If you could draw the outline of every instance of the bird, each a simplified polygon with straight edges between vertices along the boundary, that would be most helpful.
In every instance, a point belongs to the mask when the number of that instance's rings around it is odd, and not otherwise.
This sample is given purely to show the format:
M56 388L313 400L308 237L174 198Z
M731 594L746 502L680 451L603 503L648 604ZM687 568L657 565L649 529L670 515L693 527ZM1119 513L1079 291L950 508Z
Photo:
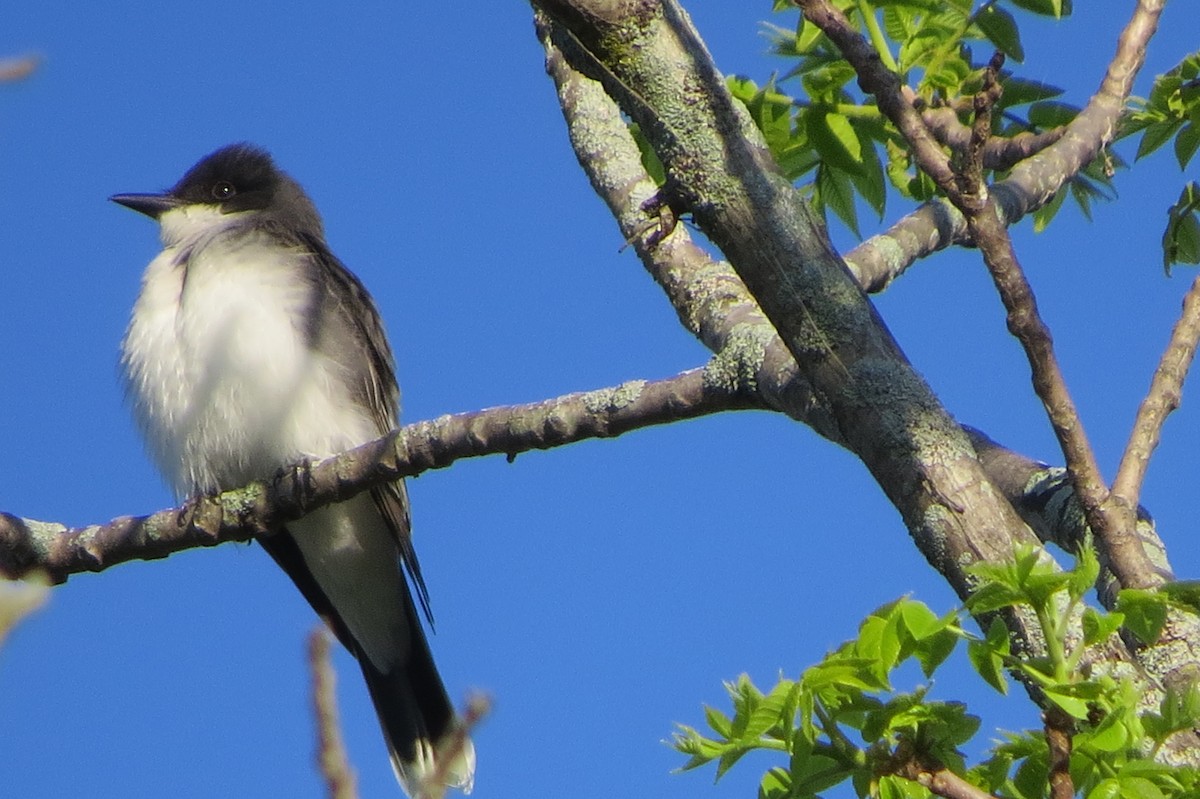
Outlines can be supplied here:
M365 287L329 249L318 210L298 182L279 168L267 150L237 142L204 156L165 192L116 194L109 199L158 221L162 250L146 267L119 353L132 413L161 472L179 497L213 494L265 478L301 461L334 455L385 435L398 426L400 398L393 357L379 312ZM395 481L313 512L258 540L358 662L380 722L397 779L409 797L428 799L442 796L450 786L469 793L474 782L475 752L435 665L420 615L432 624L428 594L411 539L409 501L403 481Z

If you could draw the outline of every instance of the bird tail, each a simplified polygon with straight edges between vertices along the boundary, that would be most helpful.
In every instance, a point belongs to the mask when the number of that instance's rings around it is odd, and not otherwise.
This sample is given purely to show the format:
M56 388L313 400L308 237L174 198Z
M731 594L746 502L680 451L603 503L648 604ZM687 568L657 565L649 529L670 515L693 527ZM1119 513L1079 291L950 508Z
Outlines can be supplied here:
M475 762L474 747L456 714L435 666L423 628L411 601L406 603L409 613L410 651L405 661L387 673L380 672L362 652L356 653L388 746L391 762L397 778L406 794L413 799L441 799L450 786L468 794L473 786Z

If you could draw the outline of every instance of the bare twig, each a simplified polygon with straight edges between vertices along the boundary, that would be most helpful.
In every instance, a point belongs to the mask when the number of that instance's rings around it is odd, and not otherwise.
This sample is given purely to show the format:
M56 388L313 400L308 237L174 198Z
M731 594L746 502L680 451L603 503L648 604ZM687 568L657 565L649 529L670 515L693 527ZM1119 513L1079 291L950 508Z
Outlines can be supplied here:
M1049 130L1038 132L1023 131L1009 137L994 136L987 141L982 153L982 164L987 170L1004 171L1040 152L1061 139L1066 127L1057 127ZM953 150L960 151L968 146L971 136L971 127L960 122L957 113L949 107L920 109L922 119L936 140Z
M0 59L0 82L10 82L22 80L30 76L41 62L40 56L31 54L22 56Z
M319 770L325 782L329 799L357 799L356 778L342 740L335 693L336 677L329 656L330 643L328 633L324 626L319 626L309 635L308 646L309 662L312 675L312 693L317 735L317 757Z
M196 497L181 507L142 517L123 517L106 524L68 530L64 525L26 520L0 512L0 576L13 578L42 570L52 582L64 582L71 574L100 571L128 560L161 558L186 549L248 539L271 532L317 508L348 498L381 483L444 467L462 458L494 454L515 455L532 449L547 449L586 439L613 437L634 429L735 409L762 406L724 381L709 381L705 370L697 369L660 381L635 381L615 387L565 396L541 402L466 413L413 424L349 452L314 463L304 463L283 471L272 480L259 482L215 496Z
M1196 277L1183 301L1183 310L1154 374L1147 394L1140 405L1134 424L1134 428L1120 463L1111 493L1113 498L1132 508L1136 508L1150 458L1160 439L1161 428L1167 418L1180 404L1183 383L1193 359L1200 334L1200 277Z

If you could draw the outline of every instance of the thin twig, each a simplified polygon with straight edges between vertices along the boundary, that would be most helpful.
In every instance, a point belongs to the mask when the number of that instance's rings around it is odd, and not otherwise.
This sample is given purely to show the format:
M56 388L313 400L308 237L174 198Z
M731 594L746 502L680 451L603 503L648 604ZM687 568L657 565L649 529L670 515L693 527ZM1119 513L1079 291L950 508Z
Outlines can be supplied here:
M336 677L330 659L330 648L328 632L323 625L313 630L308 639L309 662L312 675L312 697L316 723L318 768L325 782L328 799L357 799L356 777L347 755L341 735L336 698Z
M13 82L25 79L30 76L41 62L41 56L31 54L22 56L0 59L0 82Z
M1200 277L1196 277L1184 298L1182 312L1153 376L1148 393L1140 405L1131 435L1122 458L1113 484L1112 495L1131 508L1136 508L1150 457L1160 441L1161 428L1169 414L1179 407L1184 380L1192 362L1200 335Z

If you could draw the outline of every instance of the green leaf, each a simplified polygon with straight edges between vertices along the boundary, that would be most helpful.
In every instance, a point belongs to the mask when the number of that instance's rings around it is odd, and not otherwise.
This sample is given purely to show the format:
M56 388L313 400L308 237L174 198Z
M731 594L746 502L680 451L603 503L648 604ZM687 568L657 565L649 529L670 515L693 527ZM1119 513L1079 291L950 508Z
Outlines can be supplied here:
M1194 728L1200 724L1200 686L1194 679L1180 685L1168 685L1160 706L1161 716L1168 732Z
M845 97L842 89L850 81L856 77L853 67L846 62L839 59L824 63L819 67L800 71L801 82L808 97L814 103L822 102L831 104Z
M1089 539L1080 547L1076 555L1076 562L1074 567L1068 574L1067 592L1070 599L1077 601L1090 591L1094 586L1100 571L1100 565L1094 547Z
M932 795L928 790L916 782L892 775L885 775L880 778L878 783L879 799L929 799Z
M637 123L630 122L629 130L639 150L643 167L656 185L661 186L665 183L665 169L649 141L642 133Z
M1066 198L1067 192L1064 188L1060 188L1051 200L1035 211L1034 218L1034 230L1037 234L1043 231L1057 214Z
M1048 698L1064 711L1076 719L1084 720L1088 718L1089 706L1086 700L1061 692L1049 689L1045 689L1045 693Z
M1123 774L1117 778L1120 785L1120 796L1124 799L1165 799L1161 789L1151 780L1140 777L1129 777Z
M739 747L734 749L730 749L724 752L719 758L715 776L715 780L719 780L729 769L750 750L744 747Z
M1105 640L1120 628L1124 620L1124 615L1120 613L1108 613L1102 614L1089 606L1083 611L1082 620L1082 627L1084 635L1084 646L1090 646Z
M949 630L943 630L942 632L929 637L920 642L915 652L915 656L921 667L923 673L928 679L935 671L951 654L959 641L959 635Z
M1179 580L1162 586L1159 591L1171 599L1173 604L1184 607L1195 613L1200 613L1200 580Z
M787 799L793 795L791 789L792 782L790 772L780 767L773 767L764 774L759 786L759 799Z
M1031 125L1043 128L1053 128L1065 125L1071 122L1078 113L1079 109L1071 104L1055 101L1041 101L1031 104L1028 114L1028 120Z
M974 18L976 23L990 42L1006 55L1018 62L1024 62L1024 51L1020 41L1018 28L1011 14L994 5L988 7Z
M847 117L841 114L829 112L816 108L810 108L803 114L803 118L808 139L826 164L836 167L845 172L859 172L862 168L862 150L861 145Z
M1105 753L1112 753L1124 750L1129 745L1130 739L1129 732L1123 722L1121 714L1111 713L1103 719L1096 729L1092 731L1077 745L1086 746Z
M1167 610L1166 598L1152 591L1140 589L1124 589L1119 592L1116 609L1125 615L1124 626L1132 632L1147 645L1152 645L1158 641L1165 623Z
M1177 161L1181 169L1185 169L1200 147L1200 127L1193 121L1183 127L1176 138L1174 144Z
M710 728L724 739L730 739L732 730L732 722L724 713L706 704L703 709L705 714L706 720Z
M677 725L677 730L673 736L672 745L679 752L692 757L679 768L682 770L690 770L706 764L719 756L724 750L724 746L701 735L693 728L686 725Z
M986 613L1021 604L1025 601L1024 595L1015 587L993 582L984 584L971 595L966 602L966 606L973 614Z
M1182 120L1169 119L1165 121L1149 125L1144 131L1136 153L1135 160L1139 160L1158 149L1171 139L1182 126Z
M939 617L924 603L916 600L906 599L897 608L905 628L914 639L920 641L946 628L946 621Z
M1040 15L1052 16L1058 18L1069 16L1072 12L1072 0L1013 0L1013 5Z
M872 140L863 130L865 126L856 124L855 131L859 137L862 157L861 168L858 172L849 172L850 178L859 194L871 207L881 220L885 209L887 193L884 168Z
M1010 643L1008 630L1001 617L997 616L992 619L984 640L972 640L968 642L968 657L975 671L990 685L1002 694L1007 694L1007 681L1003 668L1003 656L1009 653Z
M1001 100L1001 105L1006 108L1018 106L1049 99L1062 95L1064 91L1060 88L1049 84L1036 81L1022 79L1011 75L1002 79L1003 94Z
M851 769L832 758L821 755L813 755L799 763L793 762L792 767L795 788L793 796L807 796L820 793L839 784L851 776Z
M1169 276L1172 263L1200 263L1200 221L1196 218L1200 212L1200 186L1195 182L1190 182L1185 187L1179 199L1168 211L1168 222L1164 232L1162 241L1164 268Z
M816 198L823 207L830 208L850 229L855 235L861 238L854 201L854 194L851 182L847 173L823 162L817 169L816 187Z
M890 690L890 686L875 673L874 668L877 662L872 659L858 658L842 658L824 661L805 670L801 679L802 689L812 692L833 688L844 696L851 695L855 689L863 691L877 691Z

